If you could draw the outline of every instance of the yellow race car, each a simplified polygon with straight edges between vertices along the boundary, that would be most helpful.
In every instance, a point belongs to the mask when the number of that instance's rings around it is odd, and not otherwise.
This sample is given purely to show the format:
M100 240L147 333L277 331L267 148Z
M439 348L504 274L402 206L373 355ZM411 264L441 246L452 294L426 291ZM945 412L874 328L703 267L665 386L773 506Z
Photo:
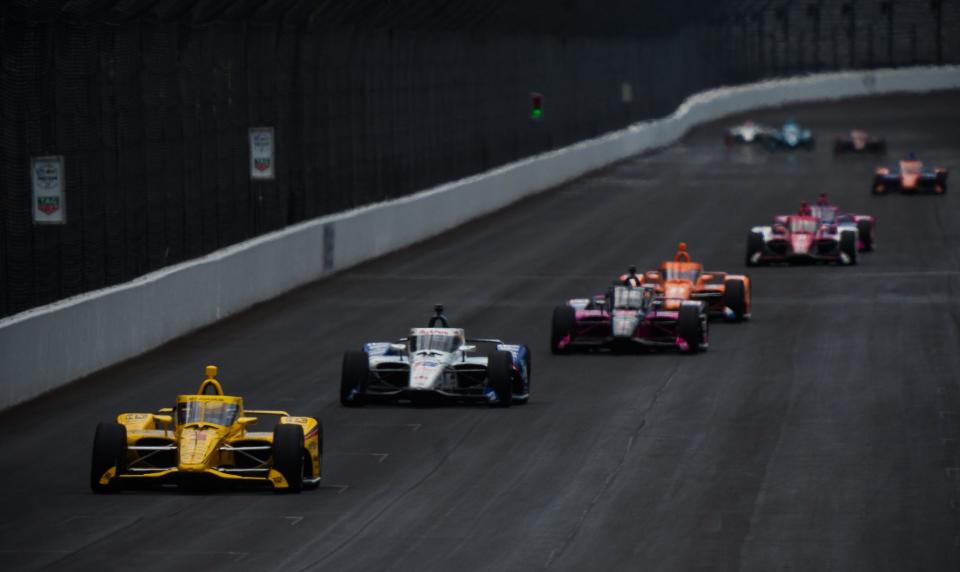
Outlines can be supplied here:
M90 479L91 488L98 493L116 492L126 484L199 485L219 480L230 483L269 486L278 491L299 493L305 486L316 486L320 482L323 445L322 425L316 418L291 416L284 411L244 410L242 397L225 395L218 380L216 366L206 366L206 377L195 395L177 395L176 408L162 408L156 413L121 413L115 422L100 423L96 430L93 449ZM258 423L258 416L279 418L271 431L259 432L248 428Z

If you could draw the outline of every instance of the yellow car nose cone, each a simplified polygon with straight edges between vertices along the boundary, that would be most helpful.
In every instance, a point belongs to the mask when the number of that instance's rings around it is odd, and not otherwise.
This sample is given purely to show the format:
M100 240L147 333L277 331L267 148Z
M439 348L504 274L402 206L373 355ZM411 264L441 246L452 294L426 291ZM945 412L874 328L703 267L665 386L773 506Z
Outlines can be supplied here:
M183 430L180 435L178 451L179 456L178 469L182 471L201 471L208 468L220 440L217 431L212 429L195 429L189 428Z

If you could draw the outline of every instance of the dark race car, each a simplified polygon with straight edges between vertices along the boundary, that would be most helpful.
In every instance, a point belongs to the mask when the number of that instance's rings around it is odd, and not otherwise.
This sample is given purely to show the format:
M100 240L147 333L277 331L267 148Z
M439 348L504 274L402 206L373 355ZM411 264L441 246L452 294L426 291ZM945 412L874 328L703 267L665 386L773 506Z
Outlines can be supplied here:
M880 167L876 169L871 192L876 195L882 195L892 191L899 191L905 193L928 192L941 195L947 193L947 181L948 171L942 167L926 168L923 163L912 154L908 159L899 161L896 166L888 167Z
M850 131L848 135L835 137L834 150L835 154L854 153L885 153L887 148L885 139L870 136L868 133L862 130L855 129Z
M685 353L694 353L708 350L708 319L706 303L698 301L681 300L674 308L666 309L668 299L657 297L654 285L645 285L635 288L617 284L605 294L587 298L570 299L567 304L554 308L551 333L551 351L557 355L577 350L606 348L617 351L630 349L655 348L678 350Z

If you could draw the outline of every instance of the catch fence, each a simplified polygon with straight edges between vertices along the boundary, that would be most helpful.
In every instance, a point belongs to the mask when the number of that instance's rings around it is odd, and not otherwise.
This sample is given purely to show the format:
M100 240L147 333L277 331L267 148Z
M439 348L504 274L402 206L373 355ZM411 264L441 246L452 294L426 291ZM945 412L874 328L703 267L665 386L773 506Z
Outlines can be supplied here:
M13 0L0 5L0 318L76 294L127 281L149 272L306 219L404 195L671 112L689 94L715 86L815 71L960 62L960 0L739 1L567 0L461 0L441 4L433 0ZM44 203L54 218L65 213L63 224L35 223L37 158L48 158L63 190L62 203ZM251 128L270 128L258 133L258 162L251 162ZM538 93L542 115L532 108Z

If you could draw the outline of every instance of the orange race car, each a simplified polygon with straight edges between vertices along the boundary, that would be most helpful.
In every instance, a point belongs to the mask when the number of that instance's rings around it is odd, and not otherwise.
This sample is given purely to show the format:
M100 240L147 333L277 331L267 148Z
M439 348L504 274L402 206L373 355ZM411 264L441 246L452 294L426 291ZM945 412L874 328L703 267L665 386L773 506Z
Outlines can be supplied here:
M751 315L751 293L749 276L712 271L704 272L702 263L693 262L688 252L686 243L680 243L673 260L661 262L659 270L646 272L642 275L635 274L635 268L620 277L620 282L628 285L655 284L657 294L666 300L667 306L674 305L678 306L684 300L697 300L705 303L711 316L721 316L732 321L748 320Z
M896 166L888 167L880 167L876 169L872 189L873 195L882 195L890 191L899 191L905 193L913 193L927 191L940 195L946 193L948 171L941 167L930 168L925 166L923 162L917 159L915 153L910 153L907 159L901 160Z

